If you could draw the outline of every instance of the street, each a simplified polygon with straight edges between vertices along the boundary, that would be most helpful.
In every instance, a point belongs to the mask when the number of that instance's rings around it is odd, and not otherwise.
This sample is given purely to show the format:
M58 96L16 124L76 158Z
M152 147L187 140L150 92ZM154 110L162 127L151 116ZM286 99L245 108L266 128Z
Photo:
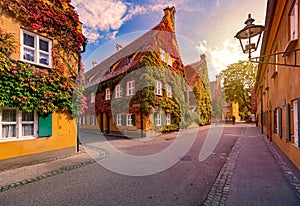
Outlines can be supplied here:
M200 162L198 159L201 147L209 130L209 125L203 128L199 128L196 139L188 153L178 162L173 166L165 170L155 174L144 176L128 176L112 172L96 163L72 170L68 172L47 178L6 191L0 193L0 205L198 205L203 203L212 185L236 141L243 129L243 124L239 125L226 125L223 131L223 134L217 146L211 155L205 160ZM115 137L108 138L114 147L124 152L139 155L143 155L162 150L168 146L175 139L169 134L162 135L150 141L144 142Z

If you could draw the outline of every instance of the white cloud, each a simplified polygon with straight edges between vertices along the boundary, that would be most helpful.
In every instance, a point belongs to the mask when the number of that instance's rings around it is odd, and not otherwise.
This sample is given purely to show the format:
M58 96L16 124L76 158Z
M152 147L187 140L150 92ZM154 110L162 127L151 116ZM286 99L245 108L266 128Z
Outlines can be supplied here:
M211 75L215 75L219 73L223 70L227 68L228 65L238 62L240 60L247 60L247 55L242 53L242 50L240 46L238 41L230 40L225 40L223 44L223 45L211 47L204 39L204 41L200 41L198 45L197 46L197 50L198 50L200 54L205 53L206 55L207 62L208 66L209 69L213 69L217 72L216 73Z
M220 8L221 6L220 0L216 0L216 8Z
M73 0L72 3L76 8L80 19L83 24L83 31L89 40L89 42L93 42L102 37L99 33L100 31L109 33L110 30L118 30L122 25L126 21L130 20L133 15L144 13L146 12L145 8L139 6L135 6L130 3L123 2L119 0ZM113 37L117 34L114 32L110 35Z

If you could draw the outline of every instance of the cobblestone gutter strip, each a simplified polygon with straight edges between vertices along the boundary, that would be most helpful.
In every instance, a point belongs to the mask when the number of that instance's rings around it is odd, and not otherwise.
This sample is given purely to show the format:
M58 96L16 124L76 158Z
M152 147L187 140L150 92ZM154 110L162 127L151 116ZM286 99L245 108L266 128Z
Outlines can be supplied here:
M241 135L238 139L228 157L218 176L215 181L203 204L201 205L206 206L224 206L229 194L230 185L233 174L236 164L243 142L245 130L247 128L243 128L242 134Z
M295 193L298 199L300 199L300 182L299 180L290 169L286 162L285 162L279 154L274 147L272 142L269 141L265 135L262 136L264 136L264 140L275 159L281 170L284 174Z
M80 168L85 166L90 165L101 159L105 158L108 155L107 151L97 148L97 153L98 151L100 155L99 156L97 159L88 161L74 165L66 167L63 167L58 169L36 177L27 179L17 182L13 183L8 185L0 186L0 192L2 192L15 188L28 184L34 182L41 180L57 175L68 172L72 170Z

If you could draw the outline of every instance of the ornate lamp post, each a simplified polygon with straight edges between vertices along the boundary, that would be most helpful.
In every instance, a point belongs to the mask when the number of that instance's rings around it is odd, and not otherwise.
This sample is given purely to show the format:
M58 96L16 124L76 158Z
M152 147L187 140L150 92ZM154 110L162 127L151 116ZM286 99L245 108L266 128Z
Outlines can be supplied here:
M240 43L241 46L244 53L248 53L249 55L249 59L251 62L251 52L252 52L256 51L261 37L262 32L263 32L265 27L261 25L256 25L252 23L255 21L252 17L251 19L251 14L248 14L248 18L245 22L246 26L235 35L235 38L239 39ZM255 42L251 41L252 38L258 36L257 41L258 42Z

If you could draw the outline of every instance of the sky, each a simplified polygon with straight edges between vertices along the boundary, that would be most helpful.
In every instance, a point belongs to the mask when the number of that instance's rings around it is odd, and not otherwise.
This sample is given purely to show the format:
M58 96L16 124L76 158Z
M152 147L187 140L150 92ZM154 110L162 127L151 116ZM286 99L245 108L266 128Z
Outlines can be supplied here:
M235 34L245 26L244 23L250 13L255 20L255 24L260 25L264 25L267 0L139 0L72 0L72 4L78 12L80 21L83 23L83 33L88 39L87 50L82 56L83 63L86 71L92 68L92 62L99 63L111 55L116 52L116 44L120 44L124 47L135 39L151 29L158 24L164 15L163 9L167 7L175 6L176 10L175 17L175 31L179 47L181 57L184 65L192 63L200 60L200 55L205 53L209 72L210 81L213 81L216 75L228 67L227 66L240 60L247 60L247 54L243 54L238 40L234 38ZM259 51L253 54L253 56L259 56Z

